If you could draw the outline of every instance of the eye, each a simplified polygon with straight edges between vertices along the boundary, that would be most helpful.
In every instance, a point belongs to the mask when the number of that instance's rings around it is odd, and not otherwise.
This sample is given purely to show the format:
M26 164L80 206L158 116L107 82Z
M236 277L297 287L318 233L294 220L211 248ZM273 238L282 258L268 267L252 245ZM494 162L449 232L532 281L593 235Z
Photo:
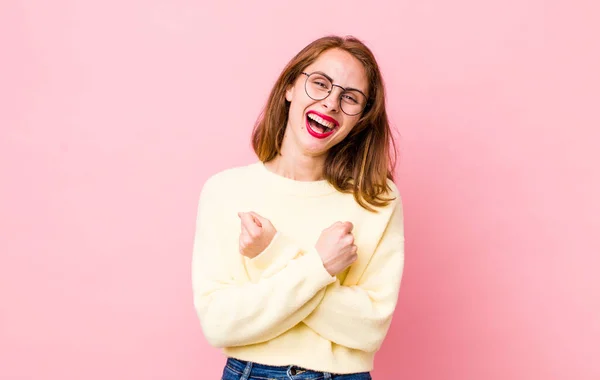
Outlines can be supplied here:
M357 104L358 102L358 101L355 96L354 96L351 94L344 94L343 96L344 100L348 101L354 104Z
M327 84L322 81L315 81L314 83L320 87L324 88L328 88Z

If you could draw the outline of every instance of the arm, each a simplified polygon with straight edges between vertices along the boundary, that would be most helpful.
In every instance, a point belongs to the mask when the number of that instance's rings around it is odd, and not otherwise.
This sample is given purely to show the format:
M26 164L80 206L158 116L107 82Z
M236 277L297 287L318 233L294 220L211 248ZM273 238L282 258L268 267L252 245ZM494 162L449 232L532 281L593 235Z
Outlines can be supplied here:
M327 287L324 298L318 307L303 322L322 337L334 343L353 349L373 352L379 348L387 332L396 304L404 262L404 244L403 213L400 195L396 193L396 200L384 232L370 260L357 284L352 286L343 286L338 279ZM263 271L258 278L265 278L280 271L292 257L270 249L250 261L249 269L260 263L260 267Z
M268 278L262 278L255 283L235 278L232 272L239 263L240 252L227 252L221 249L219 245L221 224L219 220L221 214L218 199L219 190L212 180L208 180L204 186L200 197L192 261L192 282L195 308L205 336L211 345L219 347L249 345L270 340L291 328L300 322L313 311L323 297L326 286L336 280L325 269L316 250L312 250L289 261L279 271ZM286 239L278 239L267 249L276 251L283 250L299 250Z
M389 220L383 235L371 259L358 283L353 286L344 286L337 280L327 288L323 300L313 313L304 320L305 324L324 338L332 342L346 347L364 351L373 352L379 349L389 328L394 310L396 306L404 264L404 235L402 202L397 194L397 202Z

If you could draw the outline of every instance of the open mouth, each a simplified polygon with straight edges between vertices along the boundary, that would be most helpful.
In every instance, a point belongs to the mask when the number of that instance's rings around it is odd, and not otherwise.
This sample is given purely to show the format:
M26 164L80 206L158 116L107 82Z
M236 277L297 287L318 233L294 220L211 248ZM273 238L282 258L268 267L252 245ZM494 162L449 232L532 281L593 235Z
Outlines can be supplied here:
M319 138L325 138L329 136L335 132L338 126L337 122L330 120L326 120L326 117L323 117L317 114L310 110L306 117L307 129L310 134L314 137Z

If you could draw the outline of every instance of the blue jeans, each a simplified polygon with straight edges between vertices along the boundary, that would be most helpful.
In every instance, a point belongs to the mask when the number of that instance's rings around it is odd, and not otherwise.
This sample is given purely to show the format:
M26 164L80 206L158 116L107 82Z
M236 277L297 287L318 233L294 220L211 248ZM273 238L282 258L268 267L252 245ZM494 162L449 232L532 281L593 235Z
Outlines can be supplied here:
M370 372L363 372L359 373L338 375L325 372L306 370L300 367L292 365L288 366L271 366L238 360L239 359L228 358L221 380L371 380Z

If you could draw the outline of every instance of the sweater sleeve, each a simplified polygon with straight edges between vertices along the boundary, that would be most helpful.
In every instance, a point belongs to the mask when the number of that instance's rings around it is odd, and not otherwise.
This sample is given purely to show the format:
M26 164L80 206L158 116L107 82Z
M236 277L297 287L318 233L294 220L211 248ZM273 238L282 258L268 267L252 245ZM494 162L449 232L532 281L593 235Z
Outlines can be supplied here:
M305 324L324 338L332 342L350 348L373 353L379 349L388 331L397 302L404 264L404 238L403 215L401 200L398 195L394 210L391 215L383 235L362 276L355 286L342 286L338 280L327 287L324 297L319 306L304 320Z
M203 333L210 344L216 347L228 347L248 345L271 340L299 323L312 312L322 299L326 286L334 282L335 278L326 271L316 250L311 250L302 255L297 255L269 277L253 282L234 274L234 268L239 265L240 252L225 252L219 242L223 233L220 220L221 210L219 204L221 190L211 177L204 185L199 200L192 260L192 282L194 306L200 321ZM274 250L280 249L293 250L290 242L279 238L269 249Z
M267 278L272 276L285 268L290 260L295 259L305 254L298 246L292 238L278 231L267 248L254 258L248 258L244 257L243 260L247 263L246 268L251 280L258 278ZM314 250L308 254L316 253L316 250Z
M370 352L378 351L388 331L397 302L404 265L404 236L403 211L400 196L396 193L397 199L382 236L363 274L357 284L352 286L341 285L339 278L327 287L321 302L303 321L310 328L324 338L336 344L350 348ZM260 267L263 271L260 277L264 278L280 270L290 258L270 250L262 253L250 263ZM285 241L289 241L287 237L282 237Z

